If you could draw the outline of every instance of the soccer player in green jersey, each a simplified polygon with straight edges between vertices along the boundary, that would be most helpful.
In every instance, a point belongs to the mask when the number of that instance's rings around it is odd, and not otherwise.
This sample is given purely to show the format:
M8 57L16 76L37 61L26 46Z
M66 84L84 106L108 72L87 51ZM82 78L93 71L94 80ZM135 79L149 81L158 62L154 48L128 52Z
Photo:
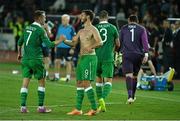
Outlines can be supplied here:
M103 44L104 45L96 49L96 54L98 59L97 70L96 89L96 93L98 98L99 104L98 110L105 112L106 110L104 99L107 97L111 90L112 86L112 80L114 68L114 55L115 47L118 48L120 47L119 35L116 27L108 22L108 15L107 11L103 10L104 11L101 11L99 15L100 23L96 25L96 27L98 30L102 39Z
M51 112L51 110L44 107L45 87L45 70L43 62L43 55L41 46L43 42L45 43L47 47L53 47L61 42L66 37L62 36L57 40L53 42L51 42L47 36L47 34L43 27L43 26L45 23L46 18L45 13L44 11L36 10L34 14L34 22L30 25L26 27L21 37L18 42L18 54L17 58L20 62L21 59L22 69L23 81L21 91L20 89L21 99L21 107L20 111L23 113L27 113L28 111L26 106L26 102L28 91L28 87L32 74L39 81L38 94L39 99L38 106L39 106L37 110L40 113L44 113ZM24 53L21 52L22 46L24 47Z
M97 61L97 57L95 52L95 48L100 46L102 41L98 31L91 23L94 17L94 13L90 10L83 10L81 16L81 20L84 24L84 28L79 31L76 36L75 35L72 41L65 40L64 43L69 45L71 46L75 46L78 42L79 40L80 44L80 55L77 66L76 70L77 88L76 108L67 114L70 115L81 115L82 113L82 104L84 96L84 92L86 92L88 98L91 104L91 110L83 115L86 115L91 116L96 114L97 112L97 107L96 103L95 96L93 89L91 85L91 82L95 80L96 74Z

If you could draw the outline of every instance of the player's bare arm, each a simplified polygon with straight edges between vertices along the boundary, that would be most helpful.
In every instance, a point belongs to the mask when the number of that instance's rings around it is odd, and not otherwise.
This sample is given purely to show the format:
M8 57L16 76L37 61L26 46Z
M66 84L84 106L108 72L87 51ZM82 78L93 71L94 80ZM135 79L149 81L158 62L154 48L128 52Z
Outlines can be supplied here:
M66 39L67 38L63 35L61 35L58 39L57 38L55 42L54 40L55 45L57 45L62 42L62 41Z
M119 38L116 38L115 41L115 49L116 51L119 50L120 46L120 42Z
M21 52L22 46L18 46L18 51L17 60L20 61L22 57L22 53Z
M80 30L77 34L77 35L74 36L72 40L73 41L64 39L64 41L63 42L68 45L74 47L76 46L78 42L79 36Z
M24 43L23 34L20 39L18 41L18 51L17 60L20 61L22 57L22 50L21 52L23 44Z
M92 49L94 49L98 47L102 46L102 40L99 33L97 29L93 26L91 30L95 41L94 44L93 44L89 47Z

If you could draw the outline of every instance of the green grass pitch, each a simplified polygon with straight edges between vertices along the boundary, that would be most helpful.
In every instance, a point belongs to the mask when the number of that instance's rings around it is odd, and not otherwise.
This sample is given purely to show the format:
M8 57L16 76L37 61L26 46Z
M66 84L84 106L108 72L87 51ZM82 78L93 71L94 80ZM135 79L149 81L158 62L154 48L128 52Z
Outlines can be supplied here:
M74 79L68 83L64 82L51 82L47 81L46 86L45 106L52 108L52 113L46 114L40 114L36 112L37 106L37 90L38 84L36 80L32 79L29 86L29 93L27 102L27 106L30 112L27 114L23 114L19 113L20 95L20 91L22 80L21 73L17 74L12 74L12 70L16 69L17 70L21 70L21 66L19 64L7 63L0 63L0 120L7 120L11 119L16 120L166 120L180 120L180 81L175 81L175 89L173 92L163 91L146 91L138 90L136 95L137 99L133 105L128 105L124 103L126 103L127 95L124 81L120 78L116 79L113 83L113 87L112 92L106 100L107 106L107 112L103 113L100 113L95 116L87 117L89 116L69 116L65 114L70 111L74 108L76 91ZM83 104L83 111L85 112L89 110L90 106L86 95Z

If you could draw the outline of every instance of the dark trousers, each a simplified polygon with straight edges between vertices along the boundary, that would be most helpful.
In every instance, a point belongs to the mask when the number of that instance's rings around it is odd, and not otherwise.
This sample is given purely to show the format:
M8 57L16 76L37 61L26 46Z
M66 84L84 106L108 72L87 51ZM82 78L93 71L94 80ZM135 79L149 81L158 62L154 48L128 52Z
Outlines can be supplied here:
M163 60L164 72L168 71L169 69L169 67L174 67L174 60L173 49L170 47L164 47L163 50Z

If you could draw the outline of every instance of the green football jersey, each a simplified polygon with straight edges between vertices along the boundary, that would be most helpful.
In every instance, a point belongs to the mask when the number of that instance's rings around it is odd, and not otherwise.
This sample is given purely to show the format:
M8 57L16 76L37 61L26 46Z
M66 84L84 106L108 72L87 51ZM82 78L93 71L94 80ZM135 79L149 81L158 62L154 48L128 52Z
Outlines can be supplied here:
M96 54L98 58L98 61L109 61L109 62L114 60L114 53L115 41L119 36L117 29L115 26L105 21L104 22L100 22L100 23L96 25L96 27L98 30L102 39L103 45L100 47L96 49Z
M26 27L24 31L22 36L21 37L18 41L18 45L20 46L24 45L23 59L41 59L43 58L42 47L42 45L43 41L46 45L46 46L50 48L55 46L54 42L51 42L47 36L47 34L44 29L39 23L35 22L33 23L29 26Z

